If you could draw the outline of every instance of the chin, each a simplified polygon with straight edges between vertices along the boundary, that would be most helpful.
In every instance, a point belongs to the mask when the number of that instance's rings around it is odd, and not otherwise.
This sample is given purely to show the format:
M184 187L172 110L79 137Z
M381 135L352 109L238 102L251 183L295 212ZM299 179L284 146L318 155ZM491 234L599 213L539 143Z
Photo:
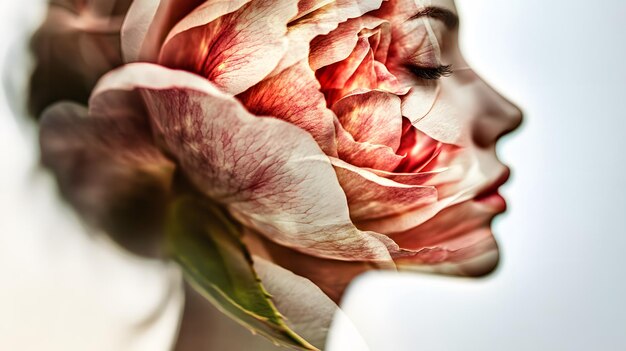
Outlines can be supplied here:
M494 218L505 210L506 206L500 195L486 200L469 200L446 209L422 225L409 231L391 237L403 248L418 251L416 255L396 260L399 270L414 271L461 276L480 277L490 274L497 268L500 256L498 246L492 231L491 224Z

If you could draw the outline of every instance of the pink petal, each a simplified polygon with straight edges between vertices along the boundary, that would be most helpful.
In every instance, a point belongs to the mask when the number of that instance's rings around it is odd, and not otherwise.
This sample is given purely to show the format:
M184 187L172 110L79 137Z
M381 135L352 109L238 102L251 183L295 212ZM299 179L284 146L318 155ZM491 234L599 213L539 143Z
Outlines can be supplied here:
M384 65L386 63L389 49L391 42L391 27L390 23L386 21L387 22L382 23L376 31L376 44L372 43L372 38L370 38L370 43L375 53L375 59L379 62Z
M424 6L421 1L409 0L394 0L392 1L387 1L383 2L379 10L375 11L373 14L379 17L387 19L396 23L401 23L406 21L412 16L417 13L420 7Z
M431 186L438 187L449 183L458 182L463 176L463 169L460 167L449 167L427 172L407 173L401 173L382 171L380 170L366 169L379 176L386 178L402 184L411 185Z
M326 35L316 37L310 44L311 50L309 57L310 66L315 70L346 59L356 47L360 32L364 29L373 29L387 22L378 18L366 15L355 19L351 19L343 23L335 30Z
M164 45L175 36L192 28L204 26L227 14L230 14L238 10L243 6L254 0L233 0L229 1L217 0L206 0L191 11L170 30L164 41Z
M317 36L327 34L336 28L341 23L351 18L357 18L368 12L379 8L382 0L336 0L319 7L319 3L312 6L308 4L301 5L309 12L306 16L298 17L302 14L302 10L296 19L289 24L288 41L289 39L289 48L285 56L271 75L278 74L283 70L300 61L306 59L309 55L309 43ZM314 12L310 10L316 8Z
M406 256L398 260L399 265L412 269L418 269L422 266L435 266L426 269L430 270L446 268L446 273L479 275L491 271L497 262L497 245L489 228L490 223L494 215L479 204L469 201L444 210L432 219L425 223L408 231L391 236L404 249L414 251L413 255ZM464 265L464 272L458 269Z
M338 89L344 89L351 77L353 77L365 60L373 60L373 55L368 40L365 38L359 38L354 49L346 59L333 65L324 67L316 72L316 74L322 86L323 90ZM375 88L375 82L372 78L372 83L362 88L367 88L371 89Z
M323 95L319 90L320 86L313 73L306 63L302 61L279 74L265 80L249 89L238 97L251 113L258 115L270 115L291 123L309 132L327 155L337 155L333 122L335 117L332 111L328 109Z
M377 89L386 91L391 92L397 95L405 95L411 88L403 86L399 79L394 75L390 73L386 66L382 63L378 61L373 61L374 71L377 78Z
M359 220L370 220L400 214L437 201L437 190L431 186L408 185L395 182L389 179L380 177L373 173L361 168L356 167L337 159L331 159L340 183L346 194L351 217L358 227Z
M335 1L336 0L298 0L298 13L294 19L295 20L299 19L325 6Z
M243 241L252 254L273 262L289 270L298 275L306 278L310 280L335 302L339 303L340 299L350 282L358 275L373 269L382 268L394 269L396 267L381 267L372 262L349 262L325 259L304 254L284 246L279 245L267 239L261 235L250 230L246 230L243 237Z
M336 114L343 128L350 133L356 142L366 142L372 144L389 146L395 153L400 145L400 140L402 133L402 120L400 104L400 98L393 94L374 90L368 92L352 94L345 97L340 100L333 105L333 110Z
M370 230L387 234L397 233L410 230L426 222L443 210L451 206L473 199L480 191L486 187L504 171L503 166L497 163L498 162L488 150L479 151L462 149L464 151L455 155L452 160L448 162L448 170L454 172L437 187L439 199L436 203L391 217L359 222L359 229ZM432 185L438 179L434 179L423 185ZM459 180L453 179L460 176Z
M375 231L379 233L383 233L389 235L400 232L419 226L432 218L444 209L454 203L457 197L452 197L450 198L445 198L436 202L410 210L401 213L396 215L383 218L376 218L369 220L364 219L358 222L358 227L363 230Z
M186 174L200 191L227 206L231 213L245 225L262 233L275 242L315 256L341 260L362 260L389 261L389 250L397 250L397 245L383 235L358 231L350 221L347 202L328 159L308 133L297 127L275 118L259 117L251 114L233 97L224 93L205 79L183 71L177 71L150 64L133 64L107 75L101 82L96 91L141 90L156 130L170 153L177 158Z
M358 167L370 168L388 171L395 170L405 157L397 155L391 147L384 145L378 145L367 142L356 142L351 134L344 129L337 120L335 124L335 129L337 140L337 145L339 158L349 163Z
M321 289L307 278L297 275L290 271L259 256L253 256L254 268L264 287L270 295L279 312L285 317L286 324L296 333L321 350L325 347L327 335L333 318L338 307Z
M375 89L388 91L397 95L405 94L409 89L404 87L394 75L389 72L383 64L375 60L375 54L370 42L373 35L371 32L369 35L362 33L356 41L353 51L343 60L321 68L315 73L322 86L322 91L325 95L329 106L344 97L358 91Z
M410 173L423 172L449 166L449 164L458 154L462 152L462 149L453 145L440 142L430 137L411 125L408 119L402 119L402 127L403 131L400 146L396 153L406 156L402 162L394 171L404 173Z
M202 15L206 12L212 13L213 7L201 7L182 20L179 26L188 27L187 21L192 21L193 27L178 33L174 32L163 46L158 62L169 67L183 69L206 77L221 89L232 94L239 94L260 81L273 71L287 50L287 22L297 14L297 4L292 0L258 0L249 2L235 11L221 16L209 22L204 23ZM232 10L230 6L221 6L219 10Z
M147 62L156 62L158 58L158 54L162 44L167 34L178 21L203 2L203 0L134 0L124 21L121 36L122 51L126 62L146 61Z

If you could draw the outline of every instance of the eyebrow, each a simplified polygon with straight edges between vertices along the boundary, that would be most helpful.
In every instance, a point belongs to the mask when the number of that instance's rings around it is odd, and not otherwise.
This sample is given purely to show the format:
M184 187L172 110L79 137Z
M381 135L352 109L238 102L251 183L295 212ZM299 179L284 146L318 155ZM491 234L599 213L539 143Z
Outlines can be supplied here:
M440 20L450 29L454 29L458 27L459 22L459 18L456 14L451 11L444 8L438 7L426 7L421 10L409 19L412 20L422 17L428 17Z

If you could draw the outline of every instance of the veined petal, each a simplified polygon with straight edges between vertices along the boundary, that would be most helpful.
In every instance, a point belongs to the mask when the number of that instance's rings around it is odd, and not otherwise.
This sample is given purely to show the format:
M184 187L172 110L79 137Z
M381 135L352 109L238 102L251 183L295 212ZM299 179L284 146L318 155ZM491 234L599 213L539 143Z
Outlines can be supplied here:
M400 141L402 133L402 119L400 103L400 98L393 94L382 91L373 90L365 92L352 94L345 97L340 100L333 105L333 110L336 114L343 127L353 136L355 141L388 146L395 152L400 145Z
M333 89L337 90L344 89L350 78L354 76L357 71L364 61L371 58L373 61L373 54L367 38L359 38L354 49L346 59L329 66L324 67L316 72L316 76L318 77L324 91ZM375 81L372 81L371 84L360 88L367 88L371 89L375 88Z
M177 158L186 174L199 190L228 207L231 213L245 225L260 232L278 243L315 256L343 260L362 260L385 261L390 259L389 250L398 250L394 242L381 235L357 230L350 220L346 199L328 159L308 132L276 118L265 118L252 115L233 97L224 93L204 78L182 71L177 71L150 64L132 64L110 74L101 81L98 90L141 90L157 133L171 154Z
M414 255L408 255L397 260L397 263L405 269L414 270L424 270L452 274L475 275L482 275L492 270L498 262L498 248L489 226L493 213L485 210L481 205L470 201L446 209L427 222L410 230L392 236L403 249L413 251ZM457 225L449 225L453 222Z
M335 116L331 110L326 107L326 102L323 95L319 90L320 86L313 73L304 60L298 64L294 65L275 76L266 79L249 89L238 97L251 113L258 115L269 115L289 122L309 132L317 142L325 153L329 155L337 155L335 140L334 120Z
M355 141L352 135L344 129L338 121L335 122L335 131L337 139L337 147L339 158L358 167L370 168L388 171L395 170L405 157L397 155L391 147L384 145L379 145L366 142L359 142Z
M420 225L431 219L440 212L447 208L472 199L492 180L498 177L503 172L502 168L488 151L477 152L465 149L450 162L450 169L455 169L454 174L450 174L451 177L458 176L460 171L462 176L459 181L447 181L437 187L439 200L432 204L394 216L368 221L359 221L359 229L370 230L387 234L397 233L407 231Z
M138 61L155 62L157 61L160 48L168 33L176 23L196 7L203 3L204 0L134 0L131 5L123 25L121 35L121 43L123 55L126 62L134 62Z
M172 35L163 46L159 58L159 63L168 67L182 69L204 76L224 91L233 94L239 94L260 81L272 72L287 50L287 25L290 19L297 14L297 3L292 0L256 0L247 3L235 11L218 17L209 22L203 24L205 12L232 10L234 6L217 4L211 7L202 6L181 21L178 27L192 27Z
M395 0L393 1L386 1L382 3L379 10L375 11L374 14L379 17L387 19L391 21L400 23L407 20L416 13L419 8L418 6L421 5L421 1L411 0Z
M203 26L208 24L220 17L234 12L238 10L243 6L255 0L232 0L228 1L218 0L205 0L204 2L188 14L171 29L164 41L164 46L175 36L187 30L197 27Z
M274 71L271 75L278 74L283 70L300 61L308 58L309 54L309 43L317 36L327 34L338 27L339 24L351 18L358 18L366 13L379 8L383 0L337 0L330 2L323 1L327 4L320 7L321 3L313 4L307 4L308 0L303 4L299 4L299 13L297 18L290 22L288 34L289 49ZM308 12L305 16L301 16L303 12L302 9Z
M383 268L394 270L395 264L383 266L379 266L373 262L359 261L353 262L349 262L325 259L301 253L287 247L274 243L263 236L248 229L244 232L243 241L252 254L273 262L289 270L298 275L306 278L310 280L335 302L339 302L345 290L351 281L357 276L365 272L379 268Z
M346 59L356 47L360 32L364 29L373 29L381 25L387 21L371 16L366 15L355 19L351 19L338 26L338 28L326 35L316 37L311 43L311 52L309 56L309 63L312 69L315 70Z
M443 143L434 139L415 128L406 118L403 118L402 123L403 132L400 146L397 151L397 154L406 155L404 160L394 171L400 173L416 173L428 171L444 167L449 167L451 162L461 153L464 153L463 149L453 145Z
M346 194L351 217L357 224L361 220L371 220L388 216L395 215L433 203L437 201L437 190L431 186L409 185L398 183L386 178L380 177L373 173L361 168L356 167L338 159L331 158L331 162L335 168L339 181Z
M389 71L385 65L377 60L373 62L374 70L375 74L377 78L377 89L390 92L400 96L407 94L411 88L409 87L403 86L399 79Z
M298 13L294 19L294 21L303 17L329 4L336 0L298 0Z
M464 172L463 167L448 167L426 172L408 173L404 173L390 172L372 169L366 169L379 176L386 178L402 184L411 185L433 186L438 187L448 183L457 182L462 179Z
M359 221L358 226L360 229L365 230L375 231L380 233L384 233L388 235L404 231L422 224L429 220L444 209L454 203L454 202L460 195L442 199L441 199L433 203L410 210L404 212L394 216L390 216L382 218Z

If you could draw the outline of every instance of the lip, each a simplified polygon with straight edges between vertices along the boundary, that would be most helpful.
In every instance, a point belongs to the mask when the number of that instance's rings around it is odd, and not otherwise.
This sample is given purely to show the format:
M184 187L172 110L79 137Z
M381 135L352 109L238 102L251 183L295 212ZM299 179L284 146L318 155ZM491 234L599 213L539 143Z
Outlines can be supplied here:
M500 176L494 181L486 187L479 192L473 200L477 202L486 204L493 208L499 212L504 212L506 209L506 202L504 198L499 194L499 188L509 180L511 173L510 169L507 166Z

